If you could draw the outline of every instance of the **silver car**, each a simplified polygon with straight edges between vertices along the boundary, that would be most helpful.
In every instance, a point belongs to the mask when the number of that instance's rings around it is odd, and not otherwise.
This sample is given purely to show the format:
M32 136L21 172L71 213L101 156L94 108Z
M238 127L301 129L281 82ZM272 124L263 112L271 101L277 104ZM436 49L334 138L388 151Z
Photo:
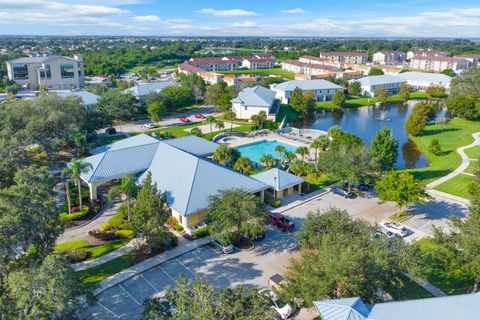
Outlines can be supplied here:
M223 252L221 253L227 254L232 253L234 249L233 245L229 243L227 243L217 239L212 239L212 244L220 250Z
M403 226L398 223L394 222L382 222L381 224L380 222L380 227L384 228L386 230L391 232L396 235L400 237L404 237L408 235L408 230Z

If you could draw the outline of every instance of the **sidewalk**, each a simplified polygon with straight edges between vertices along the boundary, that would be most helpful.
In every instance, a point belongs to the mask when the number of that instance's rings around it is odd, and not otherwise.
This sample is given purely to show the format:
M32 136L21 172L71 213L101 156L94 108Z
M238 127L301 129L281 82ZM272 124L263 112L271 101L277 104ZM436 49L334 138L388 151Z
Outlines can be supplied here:
M444 297L448 295L442 291L441 290L430 283L422 279L418 278L413 280L426 290L433 294L436 297Z
M283 206L281 206L277 208L270 208L272 212L278 213L282 213L305 203L313 200L331 191L329 190L333 185L320 189L310 193L303 196L295 195L295 199L287 204ZM289 196L287 196L287 200Z
M186 243L185 244L166 251L144 261L113 275L98 283L98 287L95 289L94 294L97 295L111 287L121 283L130 278L169 260L173 259L181 255L207 244L211 241L209 237L206 237L201 239Z
M80 271L92 268L110 261L119 257L126 253L130 252L130 251L134 250L134 244L133 244L135 239L133 239L124 246L118 249L95 259L85 261L77 263L72 265L73 271Z

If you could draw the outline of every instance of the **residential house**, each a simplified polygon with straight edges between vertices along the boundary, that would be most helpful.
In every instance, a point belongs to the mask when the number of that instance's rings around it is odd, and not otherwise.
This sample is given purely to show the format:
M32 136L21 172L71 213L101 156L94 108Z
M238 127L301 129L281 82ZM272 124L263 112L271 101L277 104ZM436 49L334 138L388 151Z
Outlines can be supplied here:
M162 89L163 89L169 86L173 85L173 83L169 81L159 81L161 82L144 83L140 83L130 88L124 89L126 90L121 91L122 94L131 94L135 97L142 103L143 103L144 98L150 93L160 93Z
M404 63L406 60L407 54L401 51L386 51L380 52L380 51L374 54L373 55L372 62L378 65L396 65Z
M313 303L322 320L428 320L479 320L480 293L472 293L458 295L411 300L384 302L386 303L366 304L358 297L316 301Z
M309 91L313 93L317 101L331 101L334 95L338 91L343 91L344 88L326 80L322 79L317 80L294 80L288 81L278 84L273 84L269 87L276 92L276 98L280 100L283 103L289 103L290 98L295 88L300 88L304 93Z
M410 68L419 70L432 71L440 72L446 69L458 70L462 70L467 69L469 65L469 61L462 59L451 57L446 57L440 56L436 57L426 56L414 56L410 62Z
M376 76L369 76L355 80L349 80L359 82L362 89L362 95L370 97L374 97L377 89L382 86L386 90L391 94L398 94L401 84L405 82L405 80L399 78L394 76L386 75L380 75Z
M14 81L22 87L36 90L42 87L53 90L59 90L81 88L83 87L85 78L83 57L80 55L74 55L73 57L53 56L34 56L17 58L6 62L8 78Z
M470 62L470 65L475 67L479 65L480 63L480 54L464 54L460 55L457 55L453 57L456 58L466 60Z
M417 50L412 50L408 52L407 53L407 60L411 60L412 58L417 56L424 57L449 57L450 55L451 54L447 51L428 49L415 49Z
M264 190L270 187L262 182L218 164L208 159L218 145L210 141L194 136L187 136L170 140L161 141L144 134L140 134L93 150L95 154L83 160L92 165L88 172L82 173L81 178L89 186L91 199L96 199L98 187L110 181L126 176L136 176L141 183L150 171L152 175L152 181L165 196L172 215L185 229L194 227L200 223L204 217L208 215L209 197L223 190L234 188L242 188L258 196L263 201Z
M321 58L325 58L329 60L330 61L342 64L366 64L368 61L368 53L364 52L321 52L320 55Z
M54 93L60 97L64 98L71 97L75 97L79 98L84 106L89 107L90 107L96 104L100 98L101 97L90 92L82 90L81 91L71 90L63 90L61 91L54 91Z
M260 86L256 86L252 88L247 88L240 92L237 97L231 100L232 106L232 111L235 112L237 119L250 119L252 115L258 114L262 111L264 111L269 119L275 120L276 115L278 108L275 98L276 92Z
M450 87L451 77L444 74L433 73L419 72L403 72L405 73L400 73L395 76L399 78L405 80L410 87L415 90L425 90L432 85L441 86L448 90Z

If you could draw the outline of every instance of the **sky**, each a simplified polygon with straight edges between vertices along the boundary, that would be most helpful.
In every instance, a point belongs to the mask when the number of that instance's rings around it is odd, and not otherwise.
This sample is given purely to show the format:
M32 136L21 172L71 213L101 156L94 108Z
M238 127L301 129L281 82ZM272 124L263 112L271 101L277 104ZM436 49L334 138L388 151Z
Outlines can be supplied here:
M407 0L395 1L373 0L222 0L0 0L0 34L53 35L126 35L177 36L305 36L338 37L344 36L361 37L480 37L480 0Z

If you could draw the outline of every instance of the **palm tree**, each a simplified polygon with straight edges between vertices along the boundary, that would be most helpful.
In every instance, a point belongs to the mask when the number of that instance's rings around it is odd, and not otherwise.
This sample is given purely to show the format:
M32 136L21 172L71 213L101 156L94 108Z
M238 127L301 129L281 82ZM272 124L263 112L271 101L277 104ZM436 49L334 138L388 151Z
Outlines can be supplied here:
M108 200L111 204L113 197L119 194L124 194L126 198L127 202L127 217L128 221L131 221L131 201L134 196L138 190L137 184L136 183L136 179L133 177L122 177L121 184L113 187L109 190L108 196Z
M70 163L71 175L72 177L76 182L78 190L79 198L79 202L80 210L82 207L82 201L81 182L81 178L80 178L83 173L87 173L91 168L92 170L92 166L90 163L86 162L82 159L78 158L79 159L72 159Z
M260 161L265 167L269 169L272 168L275 162L275 158L270 154L265 154L261 156Z
M295 160L297 161L292 162L289 168L290 171L296 175L301 176L302 176L306 175L307 171L307 168L306 163L300 160Z
M224 122L218 119L216 119L215 124L216 128L220 130L224 129L225 127L225 126Z
M296 158L296 155L292 152L285 152L284 156L285 160L289 163L293 162Z
M231 151L229 147L225 145L219 145L215 150L212 156L212 159L220 164L225 165L226 165L226 161L231 157Z
M232 133L233 129L233 122L236 118L236 113L230 110L224 114L224 119L228 121L230 121L230 130Z
M317 150L321 148L320 141L317 139L315 139L310 145L310 149L311 147L314 151L315 159L315 163L317 160L318 152L319 151Z
M84 134L80 132L75 132L77 133L73 134L71 138L75 146L76 150L77 158L79 158L79 155L81 150L83 146L86 142L86 139Z
M277 145L277 147L276 145L274 149L279 155L280 159L284 160L282 156L285 151L286 153L286 148L282 145Z
M241 157L235 162L234 169L235 170L242 172L244 174L248 174L251 170L252 169L250 160L249 159L245 157Z
M70 195L69 188L70 179L66 179L65 184L64 182L65 187L67 203L67 206L68 214L71 214L71 199ZM67 165L67 167L63 169L61 173L61 177L63 178L66 176L71 176L72 174L72 170Z
M296 154L301 156L302 162L304 162L305 158L309 153L309 151L307 147L298 147L296 151Z
M207 124L211 125L210 126L210 133L214 132L213 131L212 125L216 122L216 118L214 116L210 115L211 116L207 116L206 120L205 120Z
M310 147L314 149L315 151L315 163L317 160L318 154L318 150L325 151L326 151L330 144L330 139L325 135L318 137L311 143Z

